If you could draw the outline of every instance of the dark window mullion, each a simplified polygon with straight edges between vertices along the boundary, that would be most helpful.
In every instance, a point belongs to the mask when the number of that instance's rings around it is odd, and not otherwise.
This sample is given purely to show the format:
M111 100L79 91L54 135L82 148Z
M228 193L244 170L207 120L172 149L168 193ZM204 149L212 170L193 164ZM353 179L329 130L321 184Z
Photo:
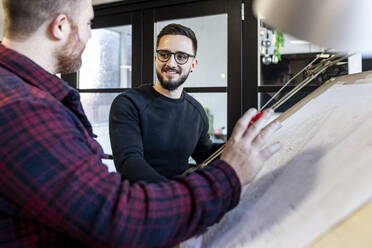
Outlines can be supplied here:
M266 86L258 86L257 88L257 92L260 93L271 93L279 91L282 87L281 85L268 85ZM301 91L312 91L319 87L319 85L314 85L309 84L311 85L307 85L302 88ZM295 85L289 85L283 89L282 92L288 92L296 87Z
M192 17L205 16L219 14L227 12L227 6L226 2L231 0L207 0L203 1L197 1L197 3L184 3L179 6L171 6L159 8L155 9L155 22L173 19L177 19L188 18Z
M185 87L184 90L189 93L226 93L227 91L227 87ZM81 93L119 93L128 90L128 88L101 88L99 89L79 89L77 90Z
M242 37L241 2L237 0L229 0L228 3L229 6L228 11L228 119L227 136L229 138L236 123L242 114L242 97L243 93L242 80Z
M132 80L131 84L133 88L135 88L142 84L143 78L143 65L142 56L144 47L143 43L144 39L142 30L143 24L143 13L142 11L139 11L132 13Z
M247 111L249 108L253 107L258 108L258 96L257 92L258 76L258 55L257 51L258 41L258 24L256 18L251 10L253 0L244 0L244 14L245 12L244 20L242 25L243 45L243 84L242 83L243 91L243 112Z
M183 89L187 92L192 93L226 93L227 91L227 87L186 87Z
M81 93L118 93L123 92L129 89L127 88L95 88L93 89L79 89L77 90Z
M142 81L139 83L144 84L153 83L154 75L154 70L153 72L154 64L154 54L155 56L154 49L154 11L155 10L152 9L148 10L144 10L143 21L143 57L142 55L143 64L142 62L143 68L143 70Z

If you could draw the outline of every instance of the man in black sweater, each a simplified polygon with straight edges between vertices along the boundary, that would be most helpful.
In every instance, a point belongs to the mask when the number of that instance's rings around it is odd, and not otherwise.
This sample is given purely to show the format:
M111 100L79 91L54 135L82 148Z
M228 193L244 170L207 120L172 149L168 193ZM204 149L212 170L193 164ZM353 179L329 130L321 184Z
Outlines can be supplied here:
M171 24L162 29L157 38L157 56L155 57L156 71L158 79L155 85L145 85L139 88L126 91L115 98L111 107L109 121L110 137L114 160L117 171L125 178L133 182L141 181L154 182L161 182L181 174L190 167L188 161L190 156L199 164L217 149L219 145L213 144L208 133L209 127L208 119L204 110L200 103L183 91L184 84L190 72L194 70L198 63L196 58L197 42L194 32L190 29L178 24Z

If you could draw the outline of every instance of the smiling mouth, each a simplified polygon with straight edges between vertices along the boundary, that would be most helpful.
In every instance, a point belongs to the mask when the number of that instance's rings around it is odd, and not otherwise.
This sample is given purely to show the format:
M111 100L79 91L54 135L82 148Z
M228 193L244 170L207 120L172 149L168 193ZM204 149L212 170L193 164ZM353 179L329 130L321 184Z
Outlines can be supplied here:
M165 71L166 74L180 74L176 71Z
M172 69L163 69L162 72L168 74L179 74L180 72L178 70Z

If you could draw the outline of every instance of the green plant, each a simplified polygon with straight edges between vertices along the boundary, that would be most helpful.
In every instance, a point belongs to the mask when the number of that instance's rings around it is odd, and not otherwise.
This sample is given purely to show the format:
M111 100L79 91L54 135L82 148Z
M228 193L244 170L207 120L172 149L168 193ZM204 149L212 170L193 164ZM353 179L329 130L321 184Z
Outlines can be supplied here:
M211 113L209 108L208 107L204 107L204 109L208 118L209 124L209 128L208 132L211 137L215 136L214 135L213 119L213 115Z
M283 33L279 31L275 31L275 44L276 48L274 52L274 54L277 58L279 63L280 60L281 62L281 57L280 50L284 47L284 43L285 41Z

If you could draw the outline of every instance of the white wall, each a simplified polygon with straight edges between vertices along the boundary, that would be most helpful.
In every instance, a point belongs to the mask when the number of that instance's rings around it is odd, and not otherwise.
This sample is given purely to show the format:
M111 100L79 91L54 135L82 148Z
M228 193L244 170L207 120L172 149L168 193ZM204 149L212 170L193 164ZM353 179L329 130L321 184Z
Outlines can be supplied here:
M2 40L3 36L3 14L2 3L0 0L0 40Z

